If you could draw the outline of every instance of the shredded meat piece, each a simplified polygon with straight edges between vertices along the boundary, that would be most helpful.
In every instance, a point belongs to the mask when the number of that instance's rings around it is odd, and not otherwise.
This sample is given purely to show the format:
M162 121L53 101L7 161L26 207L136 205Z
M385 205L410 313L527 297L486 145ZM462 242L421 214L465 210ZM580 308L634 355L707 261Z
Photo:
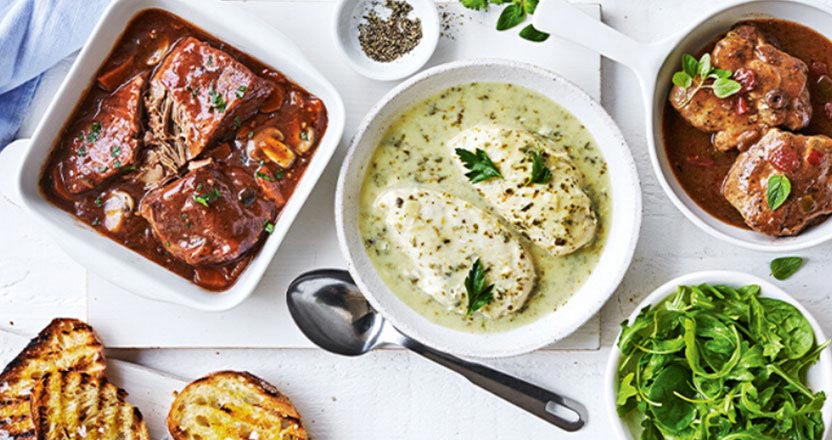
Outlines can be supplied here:
M140 179L149 187L157 187L174 178L187 161L197 158L204 149L218 141L222 133L232 130L234 125L256 113L258 108L271 94L273 86L270 82L257 76L249 69L226 53L194 38L189 37L180 41L167 56L151 79L149 89L145 98L149 129L145 135L145 142L149 146L143 159Z

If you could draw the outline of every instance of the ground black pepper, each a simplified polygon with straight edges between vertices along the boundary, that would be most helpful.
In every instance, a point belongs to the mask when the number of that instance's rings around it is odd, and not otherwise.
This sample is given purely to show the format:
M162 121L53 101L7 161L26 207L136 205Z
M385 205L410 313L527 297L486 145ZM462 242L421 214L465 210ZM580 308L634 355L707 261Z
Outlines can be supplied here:
M374 8L368 14L363 17L364 21L359 26L359 42L365 54L372 59L379 62L391 62L411 51L418 45L422 37L422 30L420 18L407 18L413 8L409 3L399 0L386 0L384 6L391 11L389 16L386 20L379 16Z

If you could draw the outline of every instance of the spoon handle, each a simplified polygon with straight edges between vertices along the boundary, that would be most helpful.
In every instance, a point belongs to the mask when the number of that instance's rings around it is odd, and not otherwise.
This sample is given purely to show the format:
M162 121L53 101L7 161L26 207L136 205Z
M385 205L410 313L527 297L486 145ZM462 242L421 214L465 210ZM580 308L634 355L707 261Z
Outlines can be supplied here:
M477 363L470 362L432 349L410 338L404 337L400 344L419 354L460 374L476 385L566 431L577 431L585 424L588 416L586 408L580 403L567 397L551 392L532 384Z

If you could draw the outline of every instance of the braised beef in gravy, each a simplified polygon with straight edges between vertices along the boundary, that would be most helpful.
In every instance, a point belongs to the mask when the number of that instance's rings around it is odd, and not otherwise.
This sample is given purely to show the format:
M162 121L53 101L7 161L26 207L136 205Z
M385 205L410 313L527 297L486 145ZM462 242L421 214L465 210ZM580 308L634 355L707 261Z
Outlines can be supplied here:
M273 229L276 219L303 174L327 127L327 112L322 102L285 76L174 15L153 9L140 12L129 24L65 126L43 170L40 183L45 198L103 234L202 287L216 292L231 288Z
M815 194L817 203L803 213L800 198L806 195L800 189L820 187L821 180L826 179L826 158L830 152L820 148L828 143L822 138L811 142L819 149L815 152L802 148L776 149L774 156L761 156L752 150L738 161L741 152L750 149L766 149L768 144L756 146L770 130L778 129L802 135L832 135L832 42L814 30L793 22L776 19L756 19L736 24L730 33L721 35L697 54L697 58L706 53L717 56L720 49L724 50L723 58L735 57L727 68L733 71L733 78L744 86L739 93L721 100L712 107L727 114L721 119L731 123L721 131L705 129L682 110L675 109L671 95L664 108L662 129L665 148L676 178L687 193L703 209L718 219L738 227L749 228L749 221L755 230L770 235L793 235L812 222L822 220L816 208L828 205L826 201L816 197L832 198L832 194ZM765 188L758 185L751 189L725 180L735 163L734 177L751 176L750 168L755 167L754 173L786 173L793 183L792 198L777 212L765 216ZM799 154L798 174L783 167L777 156L782 151ZM753 42L727 47L735 33ZM772 139L797 139L796 145L804 145L807 141L786 135L772 134ZM756 130L754 138L744 142L740 135L749 128ZM767 65L746 66L750 61L750 57L758 57ZM757 69L756 74L744 79L745 70ZM742 50L745 46L754 48L747 57ZM755 115L756 126L748 122L749 115ZM821 151L823 160L821 168L809 168L818 166ZM713 94L704 94L700 99L713 98ZM739 167L745 167L747 172L741 174Z

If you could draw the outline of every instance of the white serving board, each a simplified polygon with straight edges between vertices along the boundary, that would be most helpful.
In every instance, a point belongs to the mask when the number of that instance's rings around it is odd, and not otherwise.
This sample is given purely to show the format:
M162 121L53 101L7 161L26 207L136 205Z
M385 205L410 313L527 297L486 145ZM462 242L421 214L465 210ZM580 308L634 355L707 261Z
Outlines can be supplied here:
M248 9L292 38L310 59L342 94L348 112L344 137L330 164L302 210L254 294L236 309L221 313L197 312L184 307L150 301L134 296L90 273L87 284L88 320L111 348L182 347L297 348L315 347L295 328L285 304L285 292L292 279L306 271L321 268L341 268L345 266L337 243L333 210L337 174L349 141L360 121L373 104L398 83L369 80L350 70L335 47L329 27L336 2L329 0L318 2L290 1L241 2L239 7ZM492 7L489 13L472 12L454 1L437 3L443 20L448 25L427 67L454 60L480 58L508 58L532 63L554 70L575 83L596 99L600 98L600 56L572 43L553 37L543 43L526 42L517 36L519 28L501 33L494 29L500 8ZM596 315L574 334L550 348L556 349L598 349L600 345L600 318ZM600 5L584 4L581 8L600 20Z
M117 360L108 360L106 375L109 381L128 392L127 400L141 411L152 439L159 439L170 438L166 426L166 418L175 393L181 390L188 382L148 368L131 363ZM4 331L0 331L0 366L6 366L26 345L31 339Z

